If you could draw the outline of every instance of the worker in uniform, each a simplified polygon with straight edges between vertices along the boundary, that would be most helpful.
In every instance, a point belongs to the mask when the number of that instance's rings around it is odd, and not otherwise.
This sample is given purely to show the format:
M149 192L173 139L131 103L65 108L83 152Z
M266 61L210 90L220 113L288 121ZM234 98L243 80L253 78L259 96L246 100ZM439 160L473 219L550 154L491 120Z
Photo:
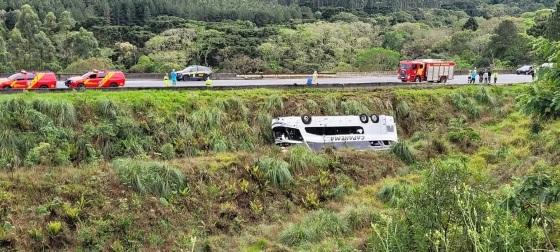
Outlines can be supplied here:
M318 86L318 78L319 76L317 71L314 71L313 75L312 76L313 80L313 84L317 86Z
M169 87L169 77L166 73L163 78L164 86L165 87Z
M498 72L494 72L493 75L494 80L494 84L496 84L498 79Z
M211 76L208 76L205 82L205 85L207 89L210 89L212 87L213 83L213 80L209 77Z
M174 68L170 74L171 80L173 86L176 86L177 82L177 73L175 69Z

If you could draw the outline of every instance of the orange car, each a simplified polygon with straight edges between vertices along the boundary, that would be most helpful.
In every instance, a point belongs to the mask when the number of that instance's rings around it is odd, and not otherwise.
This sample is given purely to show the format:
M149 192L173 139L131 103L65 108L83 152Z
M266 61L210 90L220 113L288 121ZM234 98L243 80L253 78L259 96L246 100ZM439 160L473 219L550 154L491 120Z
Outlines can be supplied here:
M23 71L22 72L14 74L9 77L5 79L0 79L0 87L3 89L52 89L56 88L57 83L57 79L55 74L51 72L39 73L30 73Z
M113 88L124 87L126 80L126 78L123 72L119 71L93 71L85 74L81 76L72 77L65 81L65 85L70 88Z

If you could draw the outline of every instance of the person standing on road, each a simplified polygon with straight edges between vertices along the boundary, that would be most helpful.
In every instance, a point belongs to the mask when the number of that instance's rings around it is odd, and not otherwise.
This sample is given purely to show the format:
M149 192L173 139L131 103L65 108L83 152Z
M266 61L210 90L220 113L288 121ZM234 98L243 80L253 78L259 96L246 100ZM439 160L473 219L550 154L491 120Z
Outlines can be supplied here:
M494 84L496 84L498 79L498 72L495 72L493 75L494 80Z
M490 67L488 70L488 83L490 84L492 81L492 73L493 75L492 70Z
M532 66L531 68L530 66L529 73L531 75L533 82L535 79L535 74L536 76L535 71L535 70Z
M468 84L472 83L471 82L471 78L473 70L469 70L468 75Z
M209 77L211 76L208 76L205 82L205 85L207 89L208 89L212 88L213 82L213 80Z
M475 68L471 73L471 80L470 84L474 84L476 81L477 73L477 69Z
M308 76L307 81L306 79L306 84L308 87L312 87L313 83L313 78L312 76Z
M488 71L485 71L483 74L483 80L484 84L488 84L489 80L488 73Z
M173 87L174 86L176 86L177 82L177 73L175 69L174 68L170 74L171 79Z
M169 87L169 78L168 74L165 74L163 79L164 85L164 87Z
M478 78L479 83L482 84L483 82L483 80L484 70L482 70L477 74L479 75Z
M318 86L318 78L319 76L317 71L314 71L313 75L312 76L313 80L313 84L317 86Z

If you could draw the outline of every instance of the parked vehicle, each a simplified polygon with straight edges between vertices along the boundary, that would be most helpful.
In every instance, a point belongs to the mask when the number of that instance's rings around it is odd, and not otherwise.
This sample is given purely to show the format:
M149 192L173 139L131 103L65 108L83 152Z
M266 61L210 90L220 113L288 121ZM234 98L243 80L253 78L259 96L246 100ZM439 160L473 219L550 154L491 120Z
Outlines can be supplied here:
M413 60L401 61L399 65L398 74L398 78L403 82L424 82L422 81L435 82L445 83L449 80L451 80L454 78L455 62L451 61L432 59L419 59L417 60Z
M125 86L126 79L125 74L120 71L100 71L94 70L83 75L79 76L72 77L65 81L65 85L70 88L117 88Z
M3 89L55 89L57 84L57 79L55 73L51 72L35 73L30 73L25 71L19 72L21 73L16 73L5 79L0 80L0 87Z
M212 69L208 67L196 65L192 65L182 70L177 72L177 78L178 80L187 81L191 80L201 81L205 80L210 76L213 74Z
M530 74L534 67L531 65L525 65L521 67L516 70L516 74L519 75L528 75Z
M323 116L313 117L306 115L299 117L281 117L272 120L272 129L275 143L280 146L289 146L302 144L307 146L313 150L319 151L325 148L350 148L362 150L370 149L377 150L384 150L388 149L398 141L396 126L393 116L377 115L370 115L363 114L358 116Z

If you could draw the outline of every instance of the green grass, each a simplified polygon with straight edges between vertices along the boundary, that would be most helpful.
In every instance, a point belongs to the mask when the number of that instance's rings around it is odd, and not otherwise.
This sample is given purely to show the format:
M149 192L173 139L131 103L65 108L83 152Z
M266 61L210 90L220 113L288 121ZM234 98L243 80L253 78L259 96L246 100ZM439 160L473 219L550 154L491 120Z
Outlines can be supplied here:
M260 159L257 164L260 171L264 176L272 185L282 187L286 187L292 183L293 179L292 175L290 171L290 167L288 163L282 160L268 157L263 157L265 158Z
M184 189L186 185L185 178L181 171L173 167L163 163L152 161L145 161L129 159L120 159L113 161L112 165L122 183L131 187L138 192L145 194L150 194L162 197L167 197Z
M283 244L291 246L297 246L306 243L312 243L320 241L326 238L347 234L350 230L348 223L333 212L326 210L318 210L307 215L300 223L292 224L285 229L280 235L280 239Z

